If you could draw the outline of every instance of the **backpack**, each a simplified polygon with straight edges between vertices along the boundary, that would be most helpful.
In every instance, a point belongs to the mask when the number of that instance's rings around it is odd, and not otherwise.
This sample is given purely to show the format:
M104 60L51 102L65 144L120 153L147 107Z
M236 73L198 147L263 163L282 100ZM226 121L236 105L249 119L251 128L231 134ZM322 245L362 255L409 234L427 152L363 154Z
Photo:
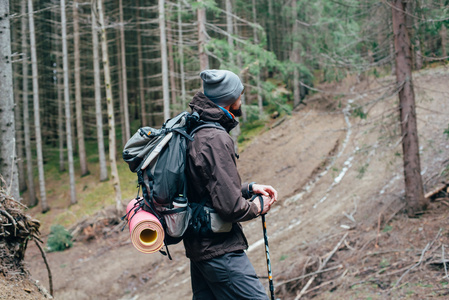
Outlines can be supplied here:
M226 130L218 123L207 122L200 120L198 113L182 112L173 118L166 121L160 129L149 127L141 127L127 142L123 151L123 158L132 172L137 173L138 185L138 195L142 190L142 196L135 204L135 208L128 211L136 213L140 208L153 214L161 223L165 232L164 242L165 246L178 243L182 240L191 220L192 211L187 198L187 185L185 173L187 142L193 140L195 132L203 128L216 128L220 130ZM171 259L167 246L167 252L160 251ZM126 218L130 219L134 216L125 215L122 219Z

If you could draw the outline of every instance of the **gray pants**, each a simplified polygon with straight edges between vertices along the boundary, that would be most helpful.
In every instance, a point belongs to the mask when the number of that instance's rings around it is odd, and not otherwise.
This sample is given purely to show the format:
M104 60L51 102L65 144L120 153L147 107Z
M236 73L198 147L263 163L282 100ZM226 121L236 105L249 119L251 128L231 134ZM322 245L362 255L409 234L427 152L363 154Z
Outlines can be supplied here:
M193 300L234 300L247 299L258 300L260 299L267 300L268 297L263 286L259 280L254 269L245 253L242 251L238 252L228 253L218 257L209 260L197 262L191 261L191 280L193 295Z

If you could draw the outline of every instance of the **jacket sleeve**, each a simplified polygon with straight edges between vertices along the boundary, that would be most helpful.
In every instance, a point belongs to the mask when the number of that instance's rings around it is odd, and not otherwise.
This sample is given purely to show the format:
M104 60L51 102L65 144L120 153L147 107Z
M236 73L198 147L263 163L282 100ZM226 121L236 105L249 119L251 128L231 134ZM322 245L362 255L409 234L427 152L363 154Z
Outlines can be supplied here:
M258 216L258 209L256 204L245 199L242 195L242 186L240 177L237 169L234 148L234 144L230 136L226 133L220 132L213 137L210 142L203 144L203 148L200 157L204 176L208 179L206 188L211 196L212 206L225 222L238 222L250 220Z

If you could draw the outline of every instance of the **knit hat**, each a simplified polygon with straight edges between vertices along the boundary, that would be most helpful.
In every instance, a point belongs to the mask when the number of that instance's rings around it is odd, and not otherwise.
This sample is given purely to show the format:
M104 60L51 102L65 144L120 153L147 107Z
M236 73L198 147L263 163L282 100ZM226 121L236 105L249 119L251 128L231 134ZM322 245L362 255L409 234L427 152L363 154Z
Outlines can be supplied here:
M225 107L234 103L238 99L242 92L244 88L242 83L240 79L237 75L230 71L224 70L205 70L200 73L200 76L203 81L203 85L204 93L207 97L215 103L220 106Z

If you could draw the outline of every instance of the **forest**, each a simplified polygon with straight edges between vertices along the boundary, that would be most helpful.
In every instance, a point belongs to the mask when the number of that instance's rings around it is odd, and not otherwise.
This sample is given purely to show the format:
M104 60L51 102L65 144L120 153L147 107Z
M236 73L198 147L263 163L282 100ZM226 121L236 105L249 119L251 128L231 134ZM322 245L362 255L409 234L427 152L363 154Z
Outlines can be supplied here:
M182 1L174 2L138 1L134 2L112 1L99 2L31 1L11 1L10 7L11 59L13 68L14 114L16 121L16 145L18 160L18 190L28 189L27 205L36 206L37 196L33 181L33 170L38 169L39 198L43 213L51 208L46 195L44 165L48 160L59 160L59 171L69 170L71 187L70 204L76 203L75 182L75 167L80 168L80 177L89 174L89 153L98 157L101 182L111 177L117 188L118 180L115 158L130 137L140 126L160 126L164 120L188 108L191 96L202 87L198 76L200 69L229 69L240 75L246 87L241 127L266 119L273 112L287 114L302 102L306 94L316 91L314 84L341 80L349 74L378 74L390 69L393 74L395 66L391 8L391 3L364 1L319 1L312 3L305 1ZM406 16L412 42L414 69L420 69L426 64L446 59L448 13L445 1L411 1L407 6ZM106 156L111 161L111 175L106 169ZM95 154L85 148L99 147ZM116 190L117 201L121 201L121 192ZM356 113L364 114L361 106ZM79 165L75 166L74 157Z
M380 119L383 123L375 128L381 135L378 140L398 138L399 152L404 189L402 196L405 216L416 217L432 205L429 199L443 192L447 185L447 170L438 174L443 187L430 196L425 171L429 169L420 160L422 146L417 139L427 138L418 131L421 120L417 117L415 99L421 99L422 93L414 85L411 74L443 67L442 79L447 73L448 54L449 0L384 0L380 1L330 0L307 1L301 0L171 0L91 0L0 0L0 173L4 192L32 210L33 217L44 219L42 230L47 235L53 222L68 227L110 205L115 207L114 216L122 215L128 200L134 197L136 182L123 163L121 153L126 143L139 128L145 126L160 128L166 120L188 109L193 95L202 88L199 73L207 69L226 69L237 73L246 88L242 98L243 115L239 119L239 126L230 133L242 153L250 153L251 145L267 129L283 127L276 123L316 108L316 99L326 99L326 103L318 108L330 114L342 111L345 118L367 123L378 102L388 106ZM286 298L305 294L311 283L295 286L283 291ZM449 137L449 120L438 114L443 126L436 129L441 137ZM346 102L364 94L375 95L367 101ZM99 201L89 194L93 188L107 197ZM381 82L378 86L360 88L362 82ZM67 212L57 217L45 218L55 210ZM332 157L336 150L330 150L322 156ZM346 145L346 140L340 140L335 149ZM290 196L298 192L299 187L283 195ZM447 86L440 91L447 101ZM311 168L311 178L321 170ZM435 113L445 113L443 108L436 108ZM283 184L272 177L274 186Z

